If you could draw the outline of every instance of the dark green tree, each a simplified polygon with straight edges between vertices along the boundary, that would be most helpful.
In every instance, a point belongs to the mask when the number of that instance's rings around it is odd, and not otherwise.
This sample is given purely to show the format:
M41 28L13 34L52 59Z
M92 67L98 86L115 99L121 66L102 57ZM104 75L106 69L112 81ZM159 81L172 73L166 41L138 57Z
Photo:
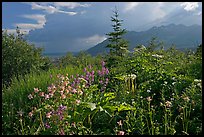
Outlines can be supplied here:
M113 12L113 16L111 17L111 21L113 22L112 26L113 30L114 31L107 34L106 34L108 37L109 43L106 47L110 49L110 54L107 55L105 59L107 63L106 64L107 67L112 68L117 66L125 59L124 56L126 56L128 52L128 43L123 37L123 35L127 32L126 30L121 28L123 19L122 21L118 18L119 16L117 8L115 6L115 10Z
M124 20L121 20L118 18L119 16L117 8L115 8L115 10L113 12L114 15L111 17L111 21L113 22L112 26L114 31L107 34L106 35L110 36L108 37L110 44L109 43L106 47L110 48L110 55L113 56L113 55L120 56L120 57L124 56L127 51L128 46L128 42L121 37L127 32L126 30L121 28L122 22Z

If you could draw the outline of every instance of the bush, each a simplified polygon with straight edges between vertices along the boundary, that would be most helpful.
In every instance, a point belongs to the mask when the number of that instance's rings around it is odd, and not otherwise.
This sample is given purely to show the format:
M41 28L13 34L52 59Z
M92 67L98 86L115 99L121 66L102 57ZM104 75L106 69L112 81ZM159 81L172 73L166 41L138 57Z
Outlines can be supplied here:
M28 43L27 41L23 39L22 34L19 33L17 28L17 35L12 34L8 34L7 31L2 31L2 78L3 84L4 84L8 85L10 82L12 77L17 77L20 75L24 75L33 71L48 70L50 65L50 62L48 58L46 58L42 57L41 52L42 54L42 50L41 48L37 48L33 45Z

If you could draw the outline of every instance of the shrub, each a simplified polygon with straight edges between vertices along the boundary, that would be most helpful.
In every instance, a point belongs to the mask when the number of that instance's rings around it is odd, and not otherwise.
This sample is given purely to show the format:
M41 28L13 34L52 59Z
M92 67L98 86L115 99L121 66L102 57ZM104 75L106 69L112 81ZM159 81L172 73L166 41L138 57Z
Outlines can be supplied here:
M49 69L50 63L49 59L47 58L42 57L41 53L42 51L42 49L41 48L37 48L33 45L28 43L24 38L23 40L22 34L19 33L17 28L17 35L12 34L8 34L7 31L2 31L2 76L3 84L7 84L7 86L10 82L12 77L17 77L20 75L24 75L31 72L32 71L36 71L45 70Z

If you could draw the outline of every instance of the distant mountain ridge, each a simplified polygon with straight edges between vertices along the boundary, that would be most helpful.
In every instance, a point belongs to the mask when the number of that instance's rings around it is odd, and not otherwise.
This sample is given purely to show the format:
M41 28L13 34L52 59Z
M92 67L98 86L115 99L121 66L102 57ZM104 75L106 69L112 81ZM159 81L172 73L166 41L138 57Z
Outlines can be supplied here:
M165 26L163 25L159 27L153 27L146 31L137 32L135 31L128 31L124 36L124 40L125 38L128 42L129 40L129 50L133 50L138 44L142 44L146 46L147 46L148 42L149 41L150 41L152 37L157 37L158 39L159 40L164 42L164 49L167 49L172 46L173 43L175 45L177 49L183 49L188 48L192 49L197 47L198 45L202 43L202 26L198 25L196 25L186 26L181 24L177 25L173 24L170 24ZM109 49L105 46L109 43L108 39L107 39L102 42L98 44L93 47L88 49L87 52L88 53L95 56L96 55L101 53L105 53L109 51Z

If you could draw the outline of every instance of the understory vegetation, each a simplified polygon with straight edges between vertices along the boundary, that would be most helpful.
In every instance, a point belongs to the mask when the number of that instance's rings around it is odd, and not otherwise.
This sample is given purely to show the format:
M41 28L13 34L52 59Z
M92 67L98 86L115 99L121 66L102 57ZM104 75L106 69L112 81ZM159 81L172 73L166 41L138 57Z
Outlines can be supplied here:
M196 52L183 52L172 47L165 51L161 45L152 39L147 46L137 45L132 52L127 50L128 44L121 36L125 33L125 30L120 28L122 22L118 18L118 13L115 11L111 21L116 24L113 32L108 34L110 41L108 46L111 50L110 54L93 57L82 52L75 57L70 53L60 59L57 65L52 64L49 58L42 57L40 49L35 48L27 43L23 38L2 32L2 82L2 135L12 135L16 134L21 135L202 135L202 45L199 45Z

